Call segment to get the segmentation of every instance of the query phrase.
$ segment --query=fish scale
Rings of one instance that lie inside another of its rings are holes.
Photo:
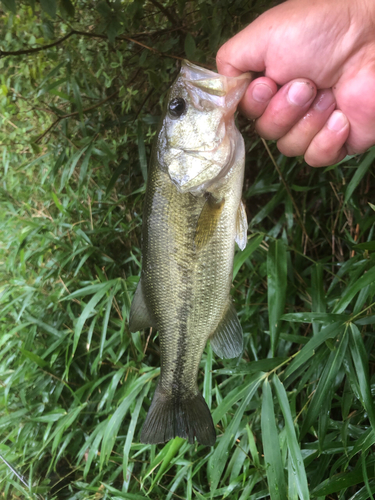
[[[246,243],[246,230],[238,235],[237,228],[247,226],[241,199],[244,170],[244,142],[234,124],[235,108],[249,81],[249,76],[227,78],[185,62],[169,94],[167,107],[152,154],[145,199],[142,235],[142,266],[141,279],[134,297],[130,313],[129,328],[133,331],[152,326],[159,331],[161,366],[160,378],[141,435],[141,442],[160,443],[177,436],[212,446],[215,441],[215,431],[209,410],[198,388],[197,380],[201,357],[209,337],[214,352],[221,357],[236,357],[242,353],[242,330],[230,297],[235,240],[243,250]]]

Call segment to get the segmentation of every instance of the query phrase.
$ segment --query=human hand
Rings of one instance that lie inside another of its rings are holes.
[[[306,162],[312,166],[323,166],[333,164],[343,159],[346,155],[364,152],[375,143],[375,2],[371,0],[289,0],[266,12],[222,46],[217,55],[218,72],[228,76],[236,76],[247,71],[263,73],[262,77],[256,78],[249,86],[240,107],[245,116],[256,120],[256,129],[263,138],[276,140],[280,151],[287,156],[304,155]]]

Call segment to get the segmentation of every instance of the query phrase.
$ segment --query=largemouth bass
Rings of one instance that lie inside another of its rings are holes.
[[[198,388],[197,379],[200,360],[208,338],[215,354],[223,358],[238,357],[242,352],[242,329],[230,297],[235,241],[242,250],[247,242],[247,223],[245,210],[241,200],[244,171],[244,142],[234,123],[234,112],[250,80],[250,74],[229,78],[185,62],[178,77],[170,89],[165,112],[152,153],[144,207],[142,237],[142,267],[141,278],[135,293],[130,313],[129,326],[131,332],[151,327],[159,331],[161,358],[160,378],[141,435],[141,441],[145,443],[163,443],[176,436],[213,446],[216,436],[210,412]]]

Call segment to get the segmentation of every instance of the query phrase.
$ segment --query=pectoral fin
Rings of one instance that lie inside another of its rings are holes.
[[[142,280],[140,280],[137,287],[132,303],[129,316],[129,328],[130,332],[134,332],[142,330],[151,327],[157,329],[155,322],[152,318],[147,308],[143,293],[142,284]]]
[[[215,232],[219,220],[224,206],[225,200],[224,198],[217,200],[210,194],[207,199],[203,206],[202,211],[199,217],[196,230],[195,241],[196,248],[199,249],[206,245]]]
[[[245,249],[247,242],[247,233],[248,225],[246,213],[244,205],[242,201],[241,201],[237,211],[236,228],[236,233],[235,240],[241,250]]]
[[[241,325],[237,316],[237,314],[231,299],[229,299],[227,308],[221,321],[210,339],[211,346],[216,355],[222,358],[234,358],[241,355],[243,348],[243,334]]]

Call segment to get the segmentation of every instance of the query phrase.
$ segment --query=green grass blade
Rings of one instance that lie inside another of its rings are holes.
[[[252,398],[253,397],[265,376],[265,374],[261,373],[249,378],[247,385],[246,386],[246,394],[236,412],[232,420],[226,430],[224,434],[220,439],[219,443],[212,456],[210,457],[208,465],[208,474],[210,481],[211,498],[212,498],[217,488],[221,476],[228,458],[228,450],[233,443],[241,421],[243,414]]]
[[[375,265],[364,274],[358,279],[348,285],[337,304],[335,306],[333,310],[334,313],[340,313],[344,312],[346,308],[355,295],[368,285],[375,282]]]
[[[271,500],[287,500],[287,495],[284,472],[284,467],[282,461],[279,443],[279,438],[276,426],[274,408],[269,380],[265,380],[263,384],[263,395],[261,421],[262,437],[266,470],[269,492]]]
[[[289,377],[299,368],[310,360],[312,356],[314,356],[316,349],[323,343],[329,339],[335,338],[344,328],[341,322],[337,322],[333,324],[328,326],[323,329],[308,342],[298,354],[287,369],[285,375],[285,380]]]
[[[246,248],[242,251],[237,252],[234,258],[233,271],[233,280],[237,275],[239,270],[244,263],[255,251],[259,247],[262,242],[264,238],[264,234],[262,233],[259,234],[255,233],[248,240]]]
[[[307,432],[318,416],[321,409],[325,407],[326,398],[331,394],[334,388],[334,381],[339,370],[340,370],[348,345],[348,335],[345,331],[337,340],[334,349],[330,354],[327,361],[314,394],[310,402],[308,410],[301,429],[301,440]]]
[[[275,355],[277,347],[281,324],[281,317],[285,307],[287,283],[287,255],[284,243],[280,240],[270,242],[267,257],[268,294],[269,327],[271,339],[271,345],[273,356]]]
[[[306,473],[300,447],[299,447],[288,399],[286,392],[277,375],[274,375],[272,380],[274,385],[276,394],[284,417],[289,454],[292,464],[292,474],[296,482],[299,497],[303,500],[309,500],[309,492]]]
[[[371,392],[371,386],[369,374],[368,356],[359,330],[357,326],[353,324],[350,325],[351,331],[349,344],[355,370],[357,375],[361,401],[368,415],[372,428],[375,433],[375,414],[373,398]]]
[[[373,163],[375,156],[375,148],[371,148],[364,158],[362,160],[359,166],[356,168],[355,173],[348,185],[345,192],[344,203],[347,203],[350,198],[369,168]]]

